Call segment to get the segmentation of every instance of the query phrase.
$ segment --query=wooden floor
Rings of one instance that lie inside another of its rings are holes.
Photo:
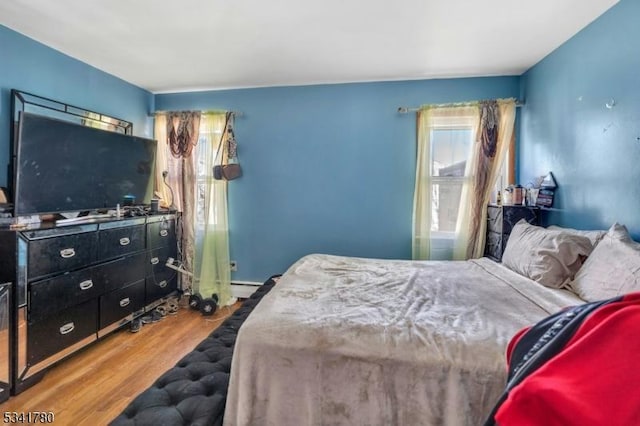
[[[122,411],[134,397],[151,385],[160,375],[170,368],[216,328],[231,313],[241,305],[238,301],[234,306],[220,308],[213,316],[205,317],[181,304],[181,308],[176,315],[168,315],[157,323],[145,324],[139,332],[131,333],[128,328],[119,330],[58,364],[48,371],[42,381],[0,405],[1,412],[49,411],[54,413],[56,425],[106,425]]]

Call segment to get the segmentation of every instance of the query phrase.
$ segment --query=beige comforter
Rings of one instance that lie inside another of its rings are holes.
[[[323,255],[309,255],[292,265],[274,288],[259,304],[240,329],[234,353],[224,424],[228,426],[253,425],[293,426],[318,425],[481,425],[504,388],[506,373],[504,352],[509,339],[519,330],[564,307],[584,302],[569,292],[549,289],[518,275],[487,259],[458,262],[430,262],[365,259]]]

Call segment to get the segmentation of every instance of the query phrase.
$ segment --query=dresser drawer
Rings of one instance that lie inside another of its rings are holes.
[[[154,276],[147,277],[146,282],[146,305],[161,298],[168,295],[176,290],[177,290],[177,276],[174,274],[173,276],[165,278]]]
[[[171,257],[175,259],[177,255],[177,247],[167,247],[152,250],[149,252],[147,264],[147,276],[156,276],[159,280],[166,279],[171,276],[176,275],[176,271],[166,266],[167,259]]]
[[[35,321],[30,321],[27,336],[28,365],[33,365],[97,332],[97,321],[98,303],[97,299],[93,299],[59,312],[43,320]]]
[[[69,307],[86,301],[103,293],[104,289],[101,281],[95,279],[93,273],[95,268],[86,268],[78,271],[65,273],[50,279],[37,282],[31,283],[29,287],[29,318],[33,321],[47,317],[57,312]]]
[[[501,207],[493,206],[489,206],[487,209],[487,230],[495,232],[502,232],[503,211]]]
[[[147,249],[153,249],[161,247],[176,246],[176,242],[175,219],[166,219],[147,224]]]
[[[118,289],[136,281],[143,280],[147,274],[146,272],[147,252],[139,253],[127,256],[96,266],[94,275],[96,281],[102,284],[105,292]]]
[[[105,260],[115,258],[127,254],[139,251],[144,250],[145,246],[145,225],[132,226],[100,230],[98,233],[98,260]]]
[[[178,272],[166,266],[166,262],[169,257],[177,258],[177,247],[174,245],[170,247],[161,248],[150,251],[148,263],[148,270],[146,282],[146,303],[148,304],[156,300],[169,294],[177,289],[177,276]]]
[[[102,329],[122,319],[136,311],[142,309],[145,303],[145,280],[143,279],[126,287],[112,291],[100,297],[100,321],[99,328]]]
[[[94,262],[96,258],[96,248],[97,244],[95,231],[94,232],[83,233],[59,236],[31,241],[28,250],[28,279],[31,280],[35,278],[58,272],[80,268]]]
[[[488,232],[487,235],[485,249],[485,255],[497,261],[501,261],[502,253],[503,252],[502,245],[502,234],[495,232]]]

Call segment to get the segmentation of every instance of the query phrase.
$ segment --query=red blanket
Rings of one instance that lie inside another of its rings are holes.
[[[554,425],[610,425],[640,425],[640,293],[634,293],[602,303],[585,317],[561,349],[509,390],[503,403],[498,408],[494,418],[499,426]],[[518,352],[518,345],[531,329],[524,329],[512,339],[507,350],[507,358],[513,374],[513,362],[523,363],[523,359],[514,359],[514,352]]]

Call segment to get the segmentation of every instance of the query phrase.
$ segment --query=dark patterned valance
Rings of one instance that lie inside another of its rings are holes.
[[[495,158],[498,139],[498,132],[500,117],[499,109],[497,101],[493,100],[489,100],[487,101],[481,101],[479,106],[480,108],[480,130],[478,134],[480,139],[479,141],[482,145],[482,149],[485,156],[489,158]]]
[[[172,112],[168,113],[167,122],[167,134],[170,150],[172,155],[177,158],[186,158],[190,157],[194,147],[196,146],[199,136],[199,127],[201,112],[197,111],[183,111],[179,112]]]

